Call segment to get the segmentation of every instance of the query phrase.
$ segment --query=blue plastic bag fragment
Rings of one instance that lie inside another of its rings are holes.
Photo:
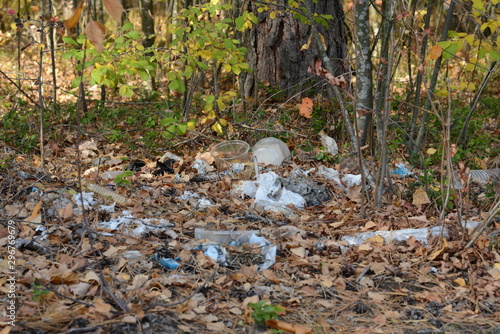
[[[397,169],[394,170],[390,173],[393,175],[397,175],[404,178],[405,177],[409,177],[407,176],[413,175],[413,171],[412,173],[411,170],[406,167],[404,163],[398,163],[400,164],[396,164]]]

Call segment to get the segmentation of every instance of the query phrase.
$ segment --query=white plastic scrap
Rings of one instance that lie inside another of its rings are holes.
[[[164,162],[168,159],[172,159],[176,161],[180,161],[182,158],[180,156],[176,155],[175,154],[170,152],[167,152],[160,158],[160,162]]]
[[[261,251],[260,253],[264,258],[264,263],[260,264],[259,267],[261,269],[267,269],[271,267],[275,263],[276,259],[277,246],[271,243],[266,239],[253,234],[250,235],[246,235],[239,239],[237,245],[240,244],[240,245],[244,243],[255,244],[261,247]]]
[[[199,209],[205,209],[213,206],[212,202],[207,198],[206,197],[202,197],[196,193],[194,193],[190,191],[185,191],[182,195],[178,196],[178,199],[185,201],[187,201],[192,198],[196,200]]]
[[[305,199],[300,195],[290,191],[283,187],[278,175],[272,171],[260,175],[257,180],[258,186],[255,195],[255,204],[262,207],[267,210],[273,209],[275,207],[285,206],[292,203],[297,209],[303,209],[306,203]]]
[[[101,222],[97,225],[101,228],[105,228],[111,230],[115,230],[122,225],[123,230],[131,225],[135,226],[129,233],[134,236],[138,236],[146,232],[150,232],[163,231],[168,230],[168,228],[175,226],[167,220],[161,219],[157,221],[152,219],[137,219],[132,216],[129,211],[123,211],[123,216],[114,219],[107,222]],[[106,235],[111,235],[108,233],[103,233]]]
[[[218,243],[212,242],[208,242],[197,246],[192,249],[195,250],[202,250],[206,256],[210,257],[212,260],[223,265],[227,265],[226,259],[227,255],[227,250]]]
[[[254,244],[261,247],[260,252],[264,259],[263,263],[259,264],[259,269],[268,269],[275,263],[276,259],[277,246],[271,243],[266,239],[257,235],[256,233],[247,233],[250,231],[225,231],[230,238],[235,240],[229,244],[233,246],[240,246],[245,243]],[[210,242],[196,247],[201,247],[204,251],[206,255],[219,262],[224,264],[226,260],[227,252],[219,243]],[[221,235],[224,231],[215,231],[203,230],[197,231],[195,228],[195,236],[202,236],[203,239],[214,240],[221,240]],[[213,234],[209,232],[214,232]]]
[[[114,204],[108,206],[106,205],[101,205],[99,209],[101,211],[103,211],[109,213],[113,213],[115,209],[116,202],[112,203]]]
[[[198,174],[205,175],[207,171],[207,167],[209,166],[207,162],[203,160],[199,159],[195,159],[195,160],[193,163],[192,168],[196,169],[198,172]]]
[[[95,202],[93,198],[93,192],[82,192],[80,198],[80,193],[74,194],[73,196],[73,200],[77,205],[79,208],[82,204],[82,200],[83,202],[84,209],[89,209]]]
[[[339,172],[336,170],[332,168],[324,167],[326,166],[321,165],[318,169],[317,175],[321,176],[327,179],[333,180],[334,181],[342,188],[344,188],[339,176]]]
[[[335,140],[332,138],[324,134],[320,134],[322,144],[325,148],[330,154],[334,155],[338,154],[338,146]]]
[[[346,184],[347,188],[349,188],[356,185],[360,185],[362,180],[361,174],[353,175],[355,174],[346,174],[342,177],[342,181]]]
[[[344,236],[340,239],[346,241],[350,245],[359,245],[363,244],[365,240],[371,238],[375,236],[380,236],[384,239],[386,243],[395,242],[400,242],[408,240],[412,235],[416,240],[425,245],[429,244],[427,238],[429,234],[432,237],[436,236],[440,236],[442,228],[441,226],[436,226],[431,228],[407,229],[391,231],[384,231],[366,232],[358,234],[354,236]],[[447,238],[448,236],[448,232],[446,228],[443,231],[443,236]]]
[[[256,183],[253,181],[245,181],[240,185],[240,189],[234,189],[234,190],[237,194],[241,189],[241,196],[243,199],[245,195],[251,198],[255,198],[257,187]]]

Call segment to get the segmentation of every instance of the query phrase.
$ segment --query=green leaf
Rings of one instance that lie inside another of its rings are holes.
[[[172,71],[167,73],[167,78],[169,81],[173,81],[177,79],[177,76],[175,72]]]
[[[71,87],[74,88],[78,87],[79,86],[82,79],[82,77],[80,76],[78,76],[74,78],[71,84]]]
[[[173,124],[175,125],[171,125],[167,128],[167,132],[174,134],[172,135],[177,134],[177,125]]]
[[[171,81],[168,86],[169,89],[172,90],[179,90],[180,84],[179,85],[179,80],[176,79],[176,80]]]
[[[238,65],[235,65],[231,66],[233,72],[237,75],[239,75],[241,73],[241,69]]]
[[[79,46],[79,44],[73,39],[69,37],[65,36],[63,36],[62,39],[65,43],[71,44],[77,46]]]
[[[76,40],[78,44],[83,44],[86,39],[87,39],[85,35],[81,34],[77,37],[77,40]]]
[[[68,59],[74,57],[80,52],[82,51],[79,50],[71,50],[67,52],[62,55],[62,59]]]
[[[444,42],[438,42],[437,44],[441,45],[441,46],[443,49],[442,55],[442,59],[445,60],[451,58],[455,55],[458,50],[458,42],[446,41],[442,41]]]
[[[145,81],[149,80],[150,76],[148,72],[144,70],[140,70],[138,71],[139,75],[143,81]]]
[[[183,123],[185,124],[179,124],[178,127],[178,134],[181,135],[185,134],[186,133],[188,128],[187,124]]]
[[[127,85],[122,85],[119,90],[120,95],[124,97],[132,97],[134,94],[133,90]]]
[[[161,132],[162,136],[166,139],[169,139],[173,137],[173,134],[166,131],[162,131],[164,132]]]
[[[493,61],[497,61],[500,60],[500,52],[497,51],[493,49],[490,49],[488,52],[490,56],[491,56]]]
[[[133,24],[130,22],[126,22],[128,23],[125,23],[121,29],[122,31],[126,31],[130,30],[134,28]]]
[[[208,104],[213,103],[215,100],[215,96],[213,95],[208,95],[205,99],[205,103]]]
[[[163,126],[168,126],[172,124],[177,122],[177,119],[170,117],[168,118],[166,118],[160,121],[160,125]]]
[[[138,39],[142,36],[141,35],[138,31],[133,30],[131,31],[124,35],[124,36],[134,40]]]
[[[243,26],[245,22],[245,18],[243,16],[245,16],[249,13],[246,11],[245,11],[242,16],[241,16],[237,17],[235,20],[236,28],[238,31],[242,31],[243,30]]]

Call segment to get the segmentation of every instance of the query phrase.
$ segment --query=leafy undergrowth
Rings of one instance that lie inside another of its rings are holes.
[[[185,147],[182,159],[171,166],[176,174],[158,173],[157,157],[125,156],[123,144],[89,140],[80,145],[82,184],[95,183],[126,198],[126,204],[117,204],[112,213],[101,210],[101,205],[111,206],[110,193],[94,194],[95,202],[83,213],[74,196],[80,189],[75,146],[52,143],[47,146],[49,161],[45,172],[32,168],[39,163],[3,147],[4,154],[0,167],[1,216],[0,241],[2,245],[1,288],[6,297],[9,292],[8,272],[15,271],[16,319],[10,333],[184,333],[257,333],[284,328],[296,333],[431,333],[437,332],[492,333],[499,330],[500,308],[500,260],[498,235],[486,233],[477,240],[474,247],[464,249],[467,237],[459,226],[455,209],[445,216],[446,238],[435,237],[427,246],[412,238],[398,244],[385,242],[376,236],[359,246],[349,246],[340,237],[368,231],[429,227],[437,225],[437,203],[413,205],[411,199],[416,179],[395,179],[396,194],[386,194],[384,208],[375,208],[369,199],[365,206],[366,218],[360,218],[360,196],[354,191],[347,194],[332,181],[312,173],[308,176],[326,187],[332,199],[321,204],[287,214],[264,212],[254,208],[252,199],[234,195],[231,190],[235,182],[228,177],[203,178],[192,167],[196,154],[208,150]],[[218,230],[261,230],[261,235],[278,247],[276,263],[268,269],[258,270],[262,259],[258,251],[248,245],[228,248],[228,266],[220,265],[194,247],[204,242],[194,238],[194,228]],[[315,160],[315,152],[302,152],[297,146],[292,163],[275,170],[279,175],[289,176],[297,169],[307,170],[329,162]],[[127,166],[134,170],[117,185],[101,177],[104,171],[124,170]],[[465,205],[466,217],[480,222],[482,210]],[[126,215],[133,216],[127,222],[112,228],[100,223],[113,221]],[[198,200],[181,197],[187,190],[209,200],[204,207]],[[8,300],[3,296],[1,323],[8,324]],[[14,263],[9,261],[9,235],[15,235]],[[172,258],[180,266],[170,270],[160,263],[163,258]],[[142,159],[146,166],[139,164],[133,159]]]

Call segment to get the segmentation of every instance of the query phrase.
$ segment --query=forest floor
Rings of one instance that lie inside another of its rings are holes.
[[[385,192],[382,208],[375,207],[371,189],[364,200],[358,186],[345,189],[318,172],[322,166],[339,170],[340,157],[328,157],[310,119],[284,113],[282,100],[250,115],[254,123],[236,124],[233,139],[241,139],[253,144],[262,137],[280,134],[293,153],[291,162],[271,169],[286,180],[298,174],[313,193],[327,194],[328,198],[302,209],[289,206],[276,213],[256,207],[254,198],[234,193],[238,181],[227,175],[219,175],[208,152],[221,138],[210,132],[190,131],[180,139],[168,140],[143,133],[149,117],[167,112],[142,106],[140,111],[114,105],[93,115],[83,115],[81,137],[74,130],[74,111],[69,111],[67,116],[49,115],[60,125],[48,129],[44,169],[37,154],[23,154],[10,143],[0,142],[0,267],[1,333],[277,333],[280,329],[295,333],[500,333],[500,223],[499,219],[468,248],[464,248],[471,235],[458,221],[482,222],[500,193],[499,184],[473,185],[455,192],[449,208],[441,215],[446,189],[441,184],[439,158],[426,170],[414,168],[401,147],[392,151],[390,170],[396,169],[396,163],[404,163],[414,174],[404,178],[392,175],[393,192]],[[195,229],[222,231],[254,231],[276,247],[275,264],[263,270],[261,248],[251,244],[233,245],[212,244],[216,250],[226,249],[226,263],[218,263],[199,248],[212,245],[195,237]],[[2,120],[1,128],[12,127],[9,135],[26,145],[36,141],[38,115],[34,112],[21,119],[22,107]],[[441,235],[421,239],[411,235],[394,242],[375,235],[360,244],[351,246],[343,237],[368,232],[419,229],[434,227],[447,231]],[[484,118],[477,135],[499,150],[500,112]],[[147,141],[165,142],[169,149],[148,150]],[[207,162],[207,175],[194,168],[196,158]],[[336,132],[341,154],[345,156],[345,134]],[[157,164],[168,150],[180,158]],[[122,178],[105,173],[132,170]],[[74,100],[74,96],[62,95],[60,103]],[[0,90],[8,101],[8,86],[1,86]],[[85,191],[85,210],[78,194]],[[474,160],[475,166],[486,166],[486,161]],[[4,114],[14,107],[2,104]],[[498,158],[488,166],[499,168]],[[258,124],[261,113],[268,119]],[[341,116],[332,114],[328,123]]]
[[[4,326],[14,321],[15,327],[6,326],[0,333],[262,333],[285,329],[293,333],[500,333],[500,242],[498,221],[469,248],[464,248],[470,234],[460,226],[457,208],[446,211],[441,220],[438,201],[419,201],[415,184],[422,172],[413,168],[414,176],[393,178],[395,193],[386,193],[382,208],[375,208],[370,190],[363,206],[359,186],[346,190],[317,173],[319,166],[340,168],[333,163],[316,159],[318,151],[303,152],[289,140],[288,146],[293,148],[292,162],[271,169],[284,178],[290,178],[298,171],[311,171],[301,177],[321,187],[330,199],[302,209],[288,207],[280,212],[265,211],[254,206],[254,199],[233,193],[237,180],[218,174],[207,152],[217,141],[203,136],[204,147],[195,146],[188,136],[185,144],[175,150],[181,160],[165,162],[164,172],[158,172],[158,156],[129,151],[123,142],[110,142],[96,131],[77,143],[72,137],[63,142],[50,141],[46,147],[46,167],[39,170],[40,157],[19,154],[3,144],[0,174],[0,226],[2,310],[0,321]],[[220,231],[256,231],[277,249],[274,265],[262,270],[263,256],[255,245],[215,245],[227,250],[227,263],[218,263],[195,246],[207,246],[207,240],[195,238],[194,230],[199,228]],[[359,245],[349,245],[342,237],[368,232],[435,227],[446,228],[445,234],[422,241],[413,235],[395,243],[375,235]],[[484,186],[470,185],[462,210],[462,220],[481,222],[493,203]],[[105,172],[133,169],[118,187],[114,178],[104,179]],[[209,165],[207,174],[199,173],[193,166],[197,157]],[[80,189],[87,193],[88,206],[82,211],[78,196]],[[15,294],[15,317],[9,314],[10,292]],[[88,184],[104,186],[100,190]]]

